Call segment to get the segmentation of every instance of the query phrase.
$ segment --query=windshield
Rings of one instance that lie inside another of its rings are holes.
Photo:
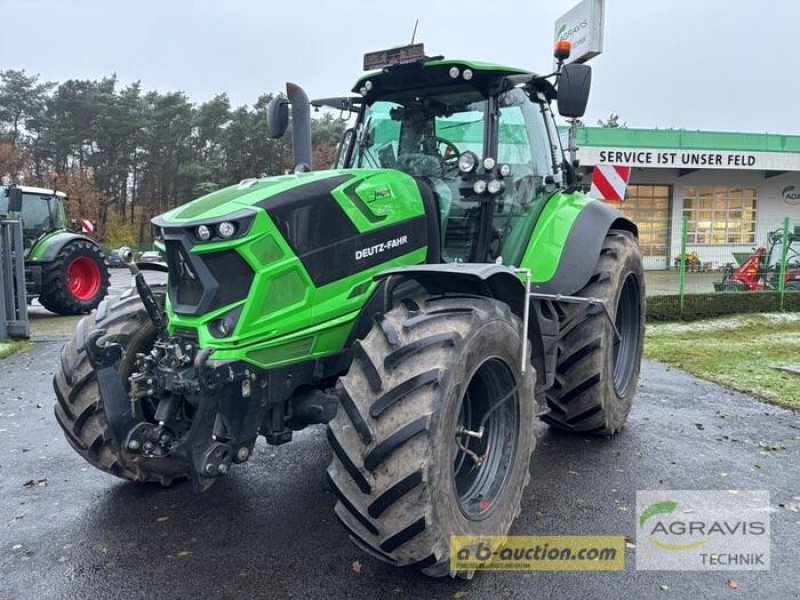
[[[65,227],[66,219],[62,200],[52,195],[42,195],[35,193],[23,193],[22,210],[20,214],[23,226],[23,236],[27,248],[37,237],[46,232]],[[8,214],[8,198],[7,193],[0,192],[0,214]]]
[[[378,101],[367,107],[357,141],[352,166],[367,168],[397,168],[417,177],[442,177],[456,172],[458,154],[470,149],[479,156],[483,156],[485,98],[474,88],[450,86],[439,90],[407,91]]]

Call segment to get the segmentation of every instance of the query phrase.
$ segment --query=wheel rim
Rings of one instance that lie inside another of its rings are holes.
[[[462,398],[457,420],[454,428],[453,461],[453,482],[460,511],[469,520],[477,521],[487,518],[503,496],[513,468],[519,442],[520,413],[519,408],[519,395],[515,388],[516,382],[509,367],[500,358],[490,358],[480,365],[471,378]],[[491,411],[485,422],[483,436],[479,439],[460,432],[464,429],[478,431],[481,421]],[[478,467],[469,453],[485,457]],[[497,407],[497,402],[510,395],[509,398]]]
[[[67,269],[67,286],[72,296],[79,300],[83,301],[90,300],[96,296],[101,286],[101,275],[100,270],[96,263],[90,258],[86,257],[79,257],[72,260]]]
[[[614,362],[613,373],[614,388],[618,396],[624,396],[629,390],[638,360],[641,328],[641,312],[638,283],[633,274],[629,274],[625,280],[617,305],[615,320],[616,329],[619,334],[614,343],[613,358]]]

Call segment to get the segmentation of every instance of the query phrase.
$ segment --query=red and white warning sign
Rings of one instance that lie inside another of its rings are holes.
[[[88,234],[94,233],[95,229],[95,223],[88,219],[81,219],[81,229],[83,233]]]
[[[593,170],[590,194],[595,197],[609,201],[621,202],[624,200],[626,188],[630,175],[631,167],[627,166],[611,165],[596,165]]]

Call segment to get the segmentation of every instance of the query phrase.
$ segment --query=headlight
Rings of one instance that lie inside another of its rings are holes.
[[[222,316],[212,320],[208,325],[209,333],[216,338],[222,338],[230,336],[233,332],[235,328],[242,311],[242,307],[240,306],[228,312]]]
[[[236,232],[236,227],[235,223],[229,221],[225,221],[217,224],[217,232],[219,236],[224,239],[227,239],[233,236]]]
[[[463,72],[463,79],[467,81],[471,80],[473,76],[473,71],[470,69],[465,69]]]
[[[455,79],[459,77],[460,72],[458,68],[459,67],[453,66],[449,69],[449,76],[453,79]]]
[[[464,151],[460,156],[458,160],[458,167],[459,171],[466,174],[472,172],[475,168],[478,162],[478,157],[473,152],[469,151]]]
[[[487,186],[487,190],[490,194],[495,195],[499,194],[504,190],[505,184],[499,180],[494,179],[489,181]]]
[[[477,194],[482,194],[486,192],[487,188],[487,181],[480,179],[474,182],[473,191]]]
[[[198,238],[202,241],[208,241],[211,237],[211,231],[209,227],[205,225],[199,225],[196,229],[196,234]]]
[[[502,177],[506,177],[510,175],[511,171],[511,169],[510,165],[506,164],[502,164],[499,168],[499,173]]]
[[[483,162],[483,166],[486,171],[491,171],[496,166],[496,162],[494,158],[488,157],[486,158],[485,158]]]

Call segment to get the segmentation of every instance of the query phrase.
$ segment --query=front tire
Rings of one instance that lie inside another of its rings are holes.
[[[61,250],[53,261],[43,267],[42,286],[39,297],[40,303],[48,310],[57,314],[68,315],[85,314],[96,308],[108,292],[110,274],[100,249],[94,244],[85,240],[79,239],[68,243]]]
[[[559,309],[561,338],[559,342],[555,381],[546,394],[549,412],[541,418],[550,425],[567,431],[611,435],[619,432],[626,422],[636,391],[642,354],[645,323],[645,296],[642,263],[637,241],[630,232],[612,229],[606,237],[593,275],[577,296],[598,298],[605,301],[620,337],[616,336],[603,307],[598,305],[560,304]]]
[[[96,312],[81,319],[72,340],[62,348],[59,366],[53,379],[56,401],[54,409],[56,419],[73,449],[91,465],[100,470],[130,481],[155,482],[168,485],[175,480],[188,477],[188,470],[157,472],[146,467],[142,462],[136,463],[117,451],[113,442],[97,381],[96,373],[89,362],[85,346],[89,334],[96,329],[106,329],[106,340],[122,346],[123,356],[115,368],[125,383],[134,369],[136,354],[149,352],[157,337],[157,333],[136,290],[131,288],[122,295],[109,297],[102,301]],[[163,301],[166,291],[164,286],[151,286],[156,298]]]
[[[433,576],[450,575],[449,551],[450,535],[506,534],[520,510],[522,493],[529,480],[529,462],[534,443],[534,392],[535,374],[530,366],[523,375],[519,366],[522,342],[520,320],[501,302],[481,297],[441,296],[408,300],[384,314],[376,314],[374,326],[363,341],[354,343],[354,360],[349,372],[336,384],[341,406],[327,433],[335,454],[328,471],[330,486],[338,498],[335,513],[357,545],[379,559],[396,566],[411,567]],[[487,428],[482,439],[467,436],[462,430],[477,431],[482,420]],[[484,459],[480,468],[463,448]]]

